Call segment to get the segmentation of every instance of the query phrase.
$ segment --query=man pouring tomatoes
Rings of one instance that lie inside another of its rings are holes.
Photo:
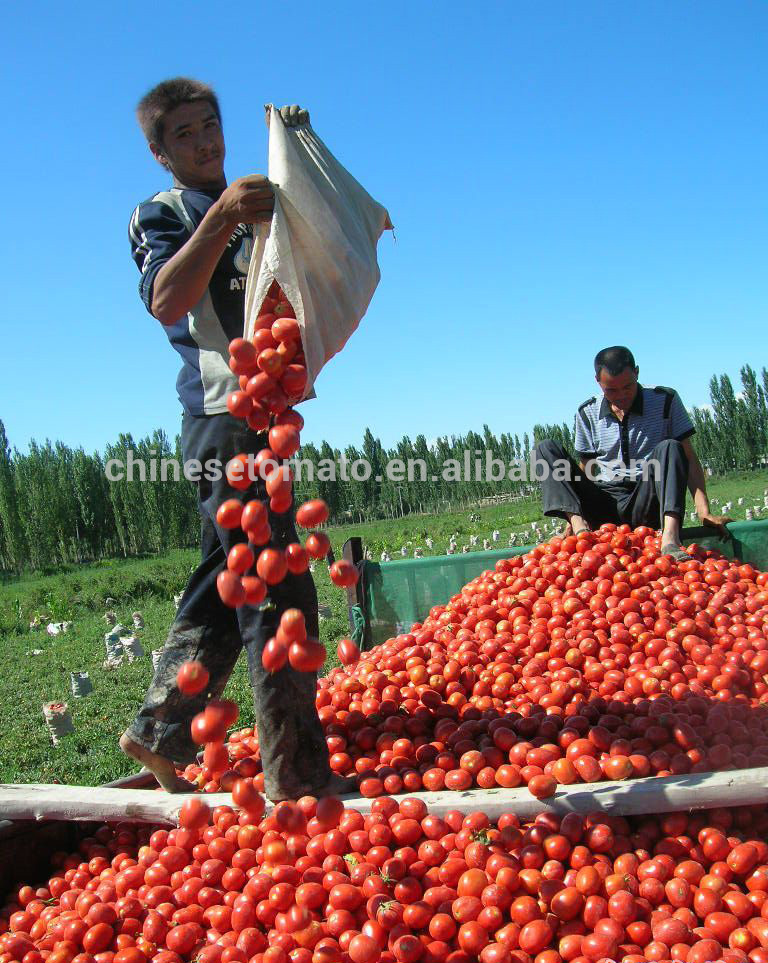
[[[691,441],[695,430],[679,395],[673,388],[641,385],[638,381],[639,370],[631,351],[622,345],[602,349],[594,359],[595,379],[601,391],[580,405],[576,413],[574,435],[578,463],[557,443],[546,438],[536,446],[535,456],[546,464],[546,475],[541,483],[544,515],[566,518],[574,534],[610,523],[661,528],[661,551],[679,559],[688,557],[681,544],[681,526],[685,508],[686,487],[690,490],[699,519],[726,538],[728,517],[711,514],[704,472]]]
[[[272,184],[262,175],[250,175],[228,184],[224,172],[225,147],[218,98],[209,86],[183,76],[161,83],[148,92],[138,105],[137,116],[154,158],[172,177],[173,185],[138,205],[132,216],[129,231],[133,257],[141,273],[139,289],[146,308],[161,324],[183,363],[176,385],[183,410],[181,441],[185,464],[226,466],[236,455],[256,455],[266,448],[266,434],[249,429],[229,412],[227,400],[239,384],[229,365],[229,342],[243,336],[246,276],[258,226],[270,222],[274,204]],[[263,651],[288,608],[301,610],[310,636],[319,635],[317,596],[311,573],[290,574],[269,589],[268,606],[244,605],[236,610],[223,604],[216,581],[231,553],[246,538],[242,531],[223,525],[218,509],[234,494],[221,470],[199,476],[196,483],[203,552],[184,592],[143,705],[119,742],[123,751],[147,766],[167,791],[189,791],[195,787],[177,776],[177,770],[196,760],[197,746],[189,729],[193,718],[222,692],[243,647],[247,653],[266,794],[274,801],[308,795],[334,795],[355,788],[355,780],[343,780],[331,772],[326,741],[315,704],[316,673],[296,671],[288,665],[271,674],[263,667]],[[279,514],[272,511],[264,480],[258,478],[241,494],[262,503],[271,531],[269,546],[281,550],[297,540],[292,508]],[[180,667],[190,662],[200,663],[204,688],[177,680]],[[287,127],[308,124],[307,111],[293,105],[279,111]]]

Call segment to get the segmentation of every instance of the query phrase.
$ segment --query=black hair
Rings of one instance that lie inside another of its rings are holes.
[[[615,376],[628,368],[634,369],[636,365],[634,357],[631,351],[627,348],[623,346],[612,346],[601,350],[595,357],[594,362],[595,372],[598,376],[604,367],[610,375]]]
[[[206,84],[190,78],[178,77],[161,82],[154,87],[142,98],[137,107],[137,116],[141,127],[148,142],[162,144],[165,116],[174,109],[184,103],[209,102],[221,124],[221,114],[218,99],[212,88]]]

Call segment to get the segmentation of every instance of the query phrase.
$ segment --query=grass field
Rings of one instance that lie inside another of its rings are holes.
[[[174,613],[173,594],[182,590],[198,554],[190,549],[152,558],[106,561],[45,576],[27,576],[0,585],[0,646],[3,668],[0,684],[3,724],[0,739],[0,782],[57,781],[94,786],[136,770],[132,763],[117,750],[117,739],[140,703],[152,673],[150,651],[162,646]],[[376,560],[384,548],[394,557],[409,541],[408,554],[421,545],[425,555],[444,553],[451,533],[457,532],[459,547],[475,533],[481,541],[497,528],[502,533],[497,548],[506,545],[510,531],[520,531],[541,517],[538,499],[531,498],[472,511],[480,515],[480,523],[469,523],[469,511],[420,516],[328,529],[337,558],[347,537],[360,534]],[[146,657],[112,670],[103,670],[106,597],[115,598],[118,621],[130,627],[132,611],[142,612],[146,627],[139,633]],[[711,498],[735,503],[732,517],[743,520],[746,508],[763,502],[763,492],[768,486],[768,471],[709,480]],[[330,608],[332,614],[321,622],[321,639],[332,654],[337,640],[348,633],[345,593],[331,584],[325,565],[317,564],[314,574],[320,603]],[[43,718],[41,704],[55,700],[68,701],[76,731],[53,748]],[[226,693],[240,704],[242,725],[251,724],[253,716],[245,663],[240,659]],[[95,692],[80,701],[70,698],[69,672],[85,670],[90,674]],[[29,623],[36,613],[54,621],[73,620],[70,632],[50,638],[43,629],[30,630]],[[424,545],[425,533],[435,542],[432,553]],[[739,495],[745,498],[744,506],[736,507]]]

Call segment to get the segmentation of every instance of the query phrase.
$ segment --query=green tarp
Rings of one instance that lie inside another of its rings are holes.
[[[445,602],[475,576],[494,567],[497,561],[531,551],[532,545],[456,555],[397,560],[383,563],[368,562],[364,564],[364,594],[369,631],[368,644],[374,645],[409,629],[414,622],[423,620],[432,606]],[[768,521],[735,522],[729,526],[730,541],[722,542],[706,528],[685,529],[683,535],[684,544],[695,543],[707,548],[717,549],[731,558],[738,558],[762,570],[768,570]]]

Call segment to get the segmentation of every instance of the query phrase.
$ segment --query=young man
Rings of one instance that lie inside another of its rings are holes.
[[[570,459],[561,446],[548,439],[536,445],[536,455],[548,464],[550,470],[542,485],[544,514],[566,518],[575,534],[607,522],[662,528],[661,551],[679,558],[689,557],[681,545],[681,520],[684,514],[686,485],[691,492],[700,521],[726,537],[725,525],[732,519],[710,514],[704,472],[690,440],[695,430],[677,392],[670,388],[640,386],[634,357],[626,347],[616,346],[601,350],[594,359],[595,377],[603,396],[590,398],[579,407],[575,420],[575,446],[579,464]],[[561,480],[556,468],[568,464],[568,478]]]
[[[224,173],[225,147],[218,101],[211,87],[194,80],[178,77],[155,86],[138,104],[137,116],[154,158],[173,176],[173,187],[138,205],[132,216],[129,232],[133,256],[141,272],[140,294],[148,310],[161,324],[183,362],[176,386],[183,407],[182,444],[184,462],[216,460],[222,468],[237,453],[258,453],[267,443],[265,434],[256,433],[228,413],[226,397],[239,386],[228,365],[230,340],[243,335],[245,284],[256,225],[269,223],[274,203],[272,187],[263,175],[250,175],[228,185]],[[310,794],[319,796],[352,790],[354,783],[331,774],[326,743],[315,705],[316,676],[286,668],[273,675],[263,669],[261,655],[266,640],[274,635],[283,610],[296,606],[304,612],[309,635],[318,636],[317,596],[311,574],[291,575],[268,593],[272,607],[264,611],[248,606],[233,611],[222,604],[215,583],[231,547],[246,536],[218,525],[215,515],[221,503],[235,494],[224,479],[210,480],[203,476],[197,484],[203,555],[185,590],[144,704],[120,741],[121,749],[148,767],[167,791],[188,791],[195,787],[178,778],[175,771],[194,760],[198,748],[190,739],[190,722],[210,697],[219,697],[244,646],[247,652],[266,793],[274,801]],[[202,661],[211,675],[207,693],[192,697],[180,694],[175,681],[180,665],[191,658]],[[270,514],[271,546],[284,547],[297,539],[292,513]],[[295,106],[280,109],[288,125],[308,123],[308,113]],[[256,481],[243,495],[243,501],[258,497],[269,506],[264,481]]]

